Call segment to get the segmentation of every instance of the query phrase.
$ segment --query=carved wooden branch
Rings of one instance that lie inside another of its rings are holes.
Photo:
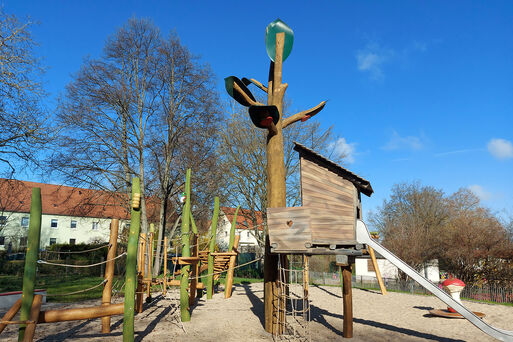
[[[263,85],[263,84],[256,80],[252,78],[248,80],[252,81],[250,82],[252,83],[256,86],[262,90],[267,93],[268,89],[268,88]]]
[[[236,91],[243,96],[246,101],[251,105],[263,105],[262,103],[252,100],[239,86],[238,84],[234,82],[233,87],[235,91]]]
[[[320,104],[314,107],[304,111],[295,114],[283,120],[283,128],[287,127],[287,126],[300,120],[308,116],[310,117],[313,116],[319,112],[323,109],[326,103],[326,101],[322,101]]]

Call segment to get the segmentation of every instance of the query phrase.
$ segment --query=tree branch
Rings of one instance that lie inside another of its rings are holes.
[[[314,107],[304,111],[295,114],[283,120],[283,128],[304,118],[307,116],[312,117],[323,109],[326,103],[326,101],[322,101],[320,104]]]
[[[263,84],[256,80],[252,78],[250,79],[249,79],[253,84],[262,90],[267,93],[268,89],[268,88],[263,85]]]

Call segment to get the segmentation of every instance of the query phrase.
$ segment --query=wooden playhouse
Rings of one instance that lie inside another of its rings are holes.
[[[364,246],[357,243],[355,234],[356,220],[361,218],[361,193],[369,196],[374,192],[369,182],[299,143],[295,143],[294,150],[299,153],[300,163],[300,178],[302,202],[302,207],[272,208],[267,208],[267,220],[272,253],[297,254],[330,254],[361,255]]]

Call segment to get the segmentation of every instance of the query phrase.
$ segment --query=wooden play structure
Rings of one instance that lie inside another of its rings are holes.
[[[168,292],[168,287],[175,286],[180,287],[180,309],[182,322],[190,320],[190,308],[195,302],[198,293],[207,289],[207,300],[212,298],[214,281],[218,280],[221,274],[226,273],[225,298],[231,298],[233,278],[240,236],[235,235],[236,221],[238,209],[234,217],[231,228],[229,245],[227,252],[216,252],[215,247],[217,224],[219,212],[219,198],[215,198],[213,215],[211,223],[211,234],[208,243],[208,249],[200,250],[199,241],[199,233],[190,208],[191,188],[191,171],[189,168],[186,175],[185,190],[185,201],[182,214],[181,246],[182,254],[169,257],[167,236],[163,239],[163,261],[164,268],[162,276],[153,277],[152,273],[154,253],[154,234],[151,230],[149,234],[140,234],[139,240],[138,267],[136,299],[136,312],[142,312],[144,300],[144,294],[146,294],[146,301],[151,301],[151,292],[152,286],[160,286],[164,295]],[[178,271],[172,270],[168,276],[168,260],[172,261],[173,265],[181,267]],[[206,284],[200,281],[201,277],[206,277]],[[205,276],[200,275],[207,271]]]

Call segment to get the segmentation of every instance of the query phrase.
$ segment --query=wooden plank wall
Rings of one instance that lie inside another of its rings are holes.
[[[271,245],[277,244],[275,250],[306,250],[305,243],[307,242],[311,242],[310,219],[311,212],[309,208],[299,207],[291,207],[287,208],[267,208],[267,222],[269,230],[270,240]],[[292,226],[290,226],[286,223],[292,220]]]
[[[314,209],[310,228],[312,235],[312,241],[315,243],[333,243],[339,241],[355,240],[356,211],[358,206],[358,192],[354,185],[349,181],[342,178],[331,171],[313,162],[302,157],[301,166],[302,206]]]

